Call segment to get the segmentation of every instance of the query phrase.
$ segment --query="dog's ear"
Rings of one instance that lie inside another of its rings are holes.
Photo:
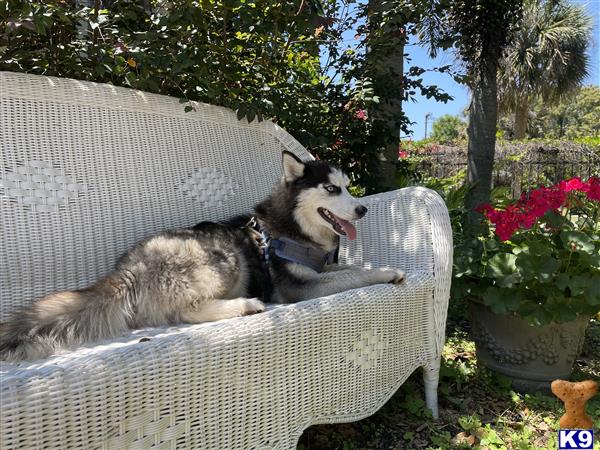
[[[284,179],[287,182],[292,182],[304,175],[305,164],[298,157],[292,153],[288,151],[283,151],[282,154],[283,167]]]

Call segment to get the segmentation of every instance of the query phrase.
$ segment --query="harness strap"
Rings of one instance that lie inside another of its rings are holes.
[[[306,266],[320,273],[326,264],[332,264],[335,260],[336,250],[328,252],[304,245],[292,239],[284,237],[276,239],[272,239],[264,229],[260,225],[257,219],[253,216],[244,227],[252,230],[261,250],[263,269],[268,273],[268,266],[270,262],[271,251],[278,257],[288,261]]]
[[[289,238],[282,237],[278,239],[272,239],[269,245],[274,251],[275,255],[283,259],[299,264],[304,265],[318,272],[322,272],[325,265],[333,263],[335,255],[335,251],[328,252],[303,245]]]
[[[273,292],[273,284],[270,273],[269,267],[269,238],[266,232],[264,231],[255,217],[252,217],[241,229],[248,229],[252,234],[253,239],[257,242],[260,253],[260,259],[262,275],[263,302],[269,303],[271,300]]]

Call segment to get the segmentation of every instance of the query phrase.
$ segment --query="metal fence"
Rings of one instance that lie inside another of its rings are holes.
[[[562,180],[577,176],[586,179],[591,176],[600,176],[600,151],[589,147],[583,144],[568,142],[552,143],[528,142],[530,143],[502,143],[497,146],[494,165],[493,180],[493,187],[501,186],[510,188],[513,198],[519,197],[523,191],[536,186],[554,184]],[[439,178],[446,178],[456,175],[467,167],[467,152],[465,147],[454,147],[439,145],[432,145],[417,152],[420,160],[416,169],[425,176]]]

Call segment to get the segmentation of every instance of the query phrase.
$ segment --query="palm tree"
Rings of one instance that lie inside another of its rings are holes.
[[[464,80],[471,90],[469,114],[467,153],[467,182],[471,187],[465,198],[465,208],[470,212],[467,216],[467,226],[473,230],[482,222],[472,209],[490,200],[498,118],[498,69],[505,47],[509,45],[512,32],[522,13],[522,4],[524,0],[427,0],[431,13],[424,15],[421,25],[421,34],[430,45],[430,52],[434,57],[438,49],[454,47],[457,58],[466,70]]]
[[[523,140],[526,136],[530,104],[538,98],[553,104],[580,86],[588,73],[589,63],[586,50],[591,40],[592,28],[592,18],[586,15],[584,7],[572,4],[567,0],[524,0],[523,13],[517,30],[500,63],[498,78],[499,106],[501,111],[514,114],[514,138]]]

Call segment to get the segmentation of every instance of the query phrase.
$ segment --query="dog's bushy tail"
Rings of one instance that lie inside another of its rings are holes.
[[[105,278],[85,290],[60,292],[41,299],[19,312],[9,321],[0,325],[0,360],[13,361],[38,359],[47,357],[62,348],[70,347],[85,342],[113,337],[128,331],[133,320],[133,312],[126,297],[121,290],[116,289],[109,278]]]

